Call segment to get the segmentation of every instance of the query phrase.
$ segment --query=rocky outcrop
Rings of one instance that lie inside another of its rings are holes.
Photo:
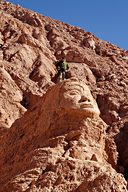
[[[11,128],[5,136],[7,141],[3,138],[0,144],[2,145],[4,139],[4,147],[1,149],[0,164],[2,168],[1,173],[2,174],[1,181],[3,186],[2,191],[9,191],[7,190],[16,191],[29,191],[33,190],[50,191],[83,191],[87,187],[88,191],[92,191],[95,185],[95,190],[100,191],[106,190],[110,191],[112,189],[116,191],[126,191],[126,182],[120,174],[116,173],[107,161],[107,155],[105,149],[105,131],[107,126],[99,117],[100,112],[97,105],[90,92],[88,86],[77,79],[71,79],[53,86],[48,90],[43,98],[28,112],[22,118],[15,122]],[[6,171],[10,169],[10,174]],[[107,181],[112,182],[107,185]],[[104,185],[100,184],[105,181]]]
[[[127,60],[128,52],[114,45],[99,39],[92,34],[79,28],[60,22],[25,9],[21,7],[2,0],[0,4],[0,76],[0,165],[1,169],[0,174],[0,192],[21,191],[47,191],[62,192],[104,191],[127,192],[127,180],[128,176],[127,171],[127,132],[128,102],[128,83]],[[60,83],[57,78],[56,61],[64,56],[69,64],[69,71],[68,78]],[[93,49],[85,43],[87,35],[92,37],[94,45]]]
[[[13,80],[10,75],[4,68],[0,68],[0,78],[1,82],[0,87],[1,91],[0,98],[0,111],[1,125],[0,125],[4,132],[4,128],[10,128],[10,127],[15,120],[16,119],[17,119],[26,111],[25,109],[20,103],[22,99],[22,93],[21,91]]]

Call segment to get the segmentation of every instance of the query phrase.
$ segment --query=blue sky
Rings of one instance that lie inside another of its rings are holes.
[[[79,27],[91,32],[96,36],[101,39],[109,42],[127,50],[128,50],[128,0],[7,0],[15,4],[18,4],[28,9],[34,10],[35,11],[43,15],[51,17],[54,19],[62,21],[72,25],[75,26]]]

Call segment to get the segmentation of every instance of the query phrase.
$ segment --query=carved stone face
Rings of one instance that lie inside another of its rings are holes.
[[[84,113],[85,116],[90,117],[99,116],[100,112],[96,102],[92,96],[90,91],[87,85],[82,83],[80,83],[76,81],[70,81],[68,82],[64,82],[66,83],[62,86],[60,94],[60,107],[66,110],[75,110],[76,113]]]

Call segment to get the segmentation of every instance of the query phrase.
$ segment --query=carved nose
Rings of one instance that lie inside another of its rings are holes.
[[[91,101],[87,98],[87,97],[83,95],[82,97],[81,95],[81,100],[80,98],[79,102],[87,102],[85,101],[89,102]]]

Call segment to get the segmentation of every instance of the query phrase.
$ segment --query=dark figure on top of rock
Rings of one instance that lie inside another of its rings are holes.
[[[58,72],[57,76],[59,80],[60,81],[66,79],[67,79],[67,72],[69,68],[68,63],[67,63],[65,58],[64,57],[59,61],[57,62],[56,67]]]

